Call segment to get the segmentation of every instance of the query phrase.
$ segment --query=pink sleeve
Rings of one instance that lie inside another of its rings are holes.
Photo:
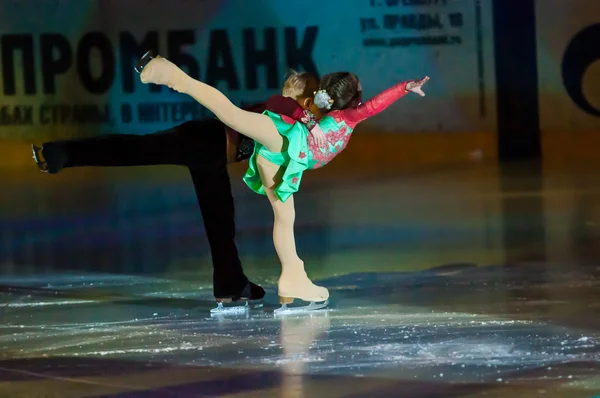
[[[393,103],[408,93],[405,86],[411,81],[405,81],[385,90],[371,99],[355,108],[345,109],[340,111],[340,117],[348,123],[355,125],[383,111]]]

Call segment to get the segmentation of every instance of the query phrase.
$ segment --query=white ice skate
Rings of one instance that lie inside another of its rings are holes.
[[[282,306],[274,311],[274,315],[284,315],[291,314],[304,313],[313,311],[325,308],[329,305],[329,300],[327,299],[323,301],[310,301],[310,305],[295,307],[288,307],[288,304],[292,304],[294,300],[293,298],[284,298],[280,297],[280,303]]]
[[[306,275],[304,281],[293,278],[280,279],[278,286],[279,301],[282,306],[274,311],[275,315],[281,315],[308,312],[322,309],[328,306],[329,302],[329,293],[328,289],[313,284]],[[288,306],[293,303],[295,299],[311,303],[308,306],[290,307]]]
[[[135,71],[139,74],[141,74],[143,70],[148,64],[151,60],[155,58],[154,54],[152,50],[149,50],[139,59],[135,67],[134,66]]]

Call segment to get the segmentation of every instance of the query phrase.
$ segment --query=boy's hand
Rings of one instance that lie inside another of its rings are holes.
[[[422,78],[422,79],[409,82],[406,86],[406,90],[417,94],[423,97],[425,94],[422,90],[422,86],[428,82],[429,78],[427,75],[426,77]]]

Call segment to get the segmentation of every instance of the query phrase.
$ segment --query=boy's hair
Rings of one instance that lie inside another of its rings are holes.
[[[310,98],[313,96],[318,84],[316,77],[307,72],[300,72],[290,69],[286,77],[287,77],[283,85],[282,94],[285,97],[289,97],[297,100],[303,98]]]

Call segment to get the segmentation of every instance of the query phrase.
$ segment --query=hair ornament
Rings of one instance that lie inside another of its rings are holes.
[[[327,91],[322,89],[315,92],[314,93],[314,103],[318,108],[330,110],[334,102],[334,101],[327,92]]]

